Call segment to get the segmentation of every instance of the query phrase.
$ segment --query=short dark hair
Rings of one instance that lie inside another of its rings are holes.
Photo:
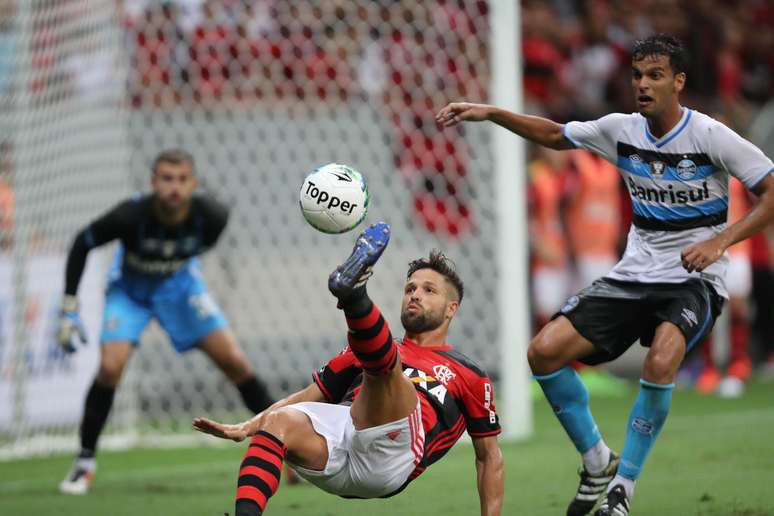
[[[157,155],[153,162],[152,171],[155,175],[155,173],[159,164],[163,162],[175,164],[179,164],[186,163],[190,165],[193,171],[195,169],[193,156],[188,152],[182,149],[168,149],[163,151]]]
[[[632,59],[638,61],[650,56],[655,56],[664,55],[669,57],[670,65],[674,73],[685,73],[688,65],[688,57],[687,52],[682,42],[676,37],[666,34],[658,34],[635,42],[632,51]]]
[[[439,250],[433,248],[428,258],[420,258],[410,262],[407,274],[407,279],[418,270],[423,269],[430,269],[435,271],[442,275],[454,288],[458,295],[458,302],[462,301],[464,290],[463,283],[456,271],[456,267],[453,261],[447,257]]]

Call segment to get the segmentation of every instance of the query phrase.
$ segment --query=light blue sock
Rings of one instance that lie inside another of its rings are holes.
[[[534,377],[538,382],[562,425],[578,451],[582,454],[590,449],[602,438],[589,409],[589,397],[587,389],[573,368],[568,366],[548,375]]]
[[[633,407],[628,421],[626,438],[618,471],[619,475],[632,480],[637,480],[647,457],[661,430],[669,412],[674,384],[656,384],[640,379],[641,388]]]

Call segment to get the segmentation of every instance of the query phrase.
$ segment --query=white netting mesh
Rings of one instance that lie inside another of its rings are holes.
[[[54,334],[62,289],[65,252],[76,231],[95,213],[129,192],[128,120],[125,100],[126,60],[121,51],[118,17],[112,2],[71,1],[67,2],[1,0],[0,9],[0,188],[6,193],[1,209],[5,213],[0,257],[0,449],[14,453],[49,450],[57,436],[66,435],[70,444],[83,396],[97,359],[96,347],[93,343],[85,352],[66,359],[55,345]],[[92,342],[96,339],[99,323],[100,278],[92,273],[84,282],[84,299]],[[98,270],[105,253],[96,253],[89,262]]]
[[[30,49],[13,60],[15,85],[10,94],[18,136],[11,141],[17,156],[23,146],[27,161],[15,163],[17,204],[23,195],[35,196],[24,210],[18,208],[16,230],[28,233],[34,221],[46,237],[41,246],[61,261],[74,231],[130,190],[148,190],[150,161],[163,147],[183,147],[193,152],[204,187],[233,207],[230,224],[216,249],[204,259],[206,280],[258,372],[278,397],[309,383],[311,372],[345,344],[344,322],[326,288],[327,274],[350,250],[355,233],[333,236],[318,233],[304,222],[298,210],[298,190],[305,175],[316,166],[336,160],[359,169],[368,180],[373,202],[367,221],[386,220],[393,226],[393,240],[369,285],[370,292],[400,335],[398,308],[407,262],[439,246],[455,260],[466,284],[465,300],[452,328],[451,343],[497,375],[495,301],[497,288],[491,147],[484,127],[439,131],[432,117],[447,101],[460,98],[486,100],[490,73],[488,57],[489,21],[486,2],[471,0],[426,2],[383,0],[364,3],[341,0],[287,2],[283,0],[244,1],[126,2],[121,14],[113,11],[120,2],[74,2],[33,1],[17,11],[10,34],[19,36],[16,44]],[[148,426],[187,432],[190,414],[244,413],[234,388],[198,353],[178,357],[154,325],[128,367],[109,429],[112,436]],[[97,353],[94,344],[79,353],[92,358],[71,374],[82,378],[73,415],[54,426],[26,425],[22,436],[41,431],[48,436],[62,436],[72,448],[83,392],[92,375]],[[23,347],[3,334],[3,376],[24,375]],[[25,249],[3,251],[16,264],[32,253],[29,234]],[[21,448],[23,440],[0,418],[0,430]],[[101,269],[91,265],[89,271],[99,289]],[[89,327],[95,342],[100,313]],[[55,344],[49,337],[44,348],[51,354]],[[57,364],[75,364],[58,356]],[[25,324],[18,310],[13,320]],[[25,288],[3,282],[3,288]],[[50,280],[60,288],[61,276]]]

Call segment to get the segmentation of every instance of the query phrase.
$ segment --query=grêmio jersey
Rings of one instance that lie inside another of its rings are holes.
[[[486,373],[469,358],[447,346],[423,347],[405,338],[401,341],[396,340],[404,375],[414,383],[420,401],[425,438],[424,455],[407,481],[411,481],[446,454],[466,430],[471,437],[495,436],[501,432],[491,382]],[[328,402],[339,404],[350,404],[358,392],[362,381],[362,366],[348,346],[313,375],[313,379],[325,396]]]
[[[700,277],[710,282],[721,296],[728,297],[724,282],[728,259],[726,254],[702,272],[689,273],[681,266],[681,252],[685,247],[714,237],[726,227],[729,195],[729,174],[735,176],[749,189],[753,189],[774,170],[774,164],[762,151],[723,124],[702,113],[684,107],[681,119],[671,131],[657,139],[651,134],[645,117],[639,114],[611,114],[591,122],[570,122],[564,126],[564,135],[575,147],[590,150],[618,167],[630,195],[633,211],[633,219],[624,256],[606,277],[625,281],[678,283],[693,277]]]
[[[210,196],[199,194],[192,196],[190,210],[185,220],[174,226],[166,226],[158,220],[152,209],[153,195],[147,194],[125,200],[89,224],[76,238],[68,258],[66,285],[65,293],[74,294],[85,264],[86,253],[91,249],[117,239],[122,243],[122,256],[121,269],[123,273],[159,278],[172,275],[186,265],[188,260],[204,252],[215,244],[228,222],[228,209]]]

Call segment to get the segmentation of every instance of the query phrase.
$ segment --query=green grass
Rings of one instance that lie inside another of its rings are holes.
[[[754,384],[742,400],[730,401],[698,396],[689,392],[676,392],[670,416],[638,484],[633,506],[633,515],[757,516],[774,515],[774,385]],[[64,456],[0,463],[0,516],[35,514],[121,516],[125,515],[222,516],[225,511],[232,512],[235,476],[244,446],[238,445],[210,448],[105,452],[100,457],[99,470],[92,492],[83,498],[57,494],[56,486],[70,465],[71,458]],[[270,502],[268,514],[297,516],[408,515],[442,514],[448,516],[478,514],[478,504],[471,446],[461,444],[399,495],[389,500],[348,501],[325,493],[309,485],[282,488]],[[576,486],[578,457],[545,403],[536,403],[535,436],[524,443],[503,445],[507,471],[504,515],[561,515]],[[624,400],[592,400],[592,408],[606,441],[618,451],[622,447],[625,423],[635,390]]]

